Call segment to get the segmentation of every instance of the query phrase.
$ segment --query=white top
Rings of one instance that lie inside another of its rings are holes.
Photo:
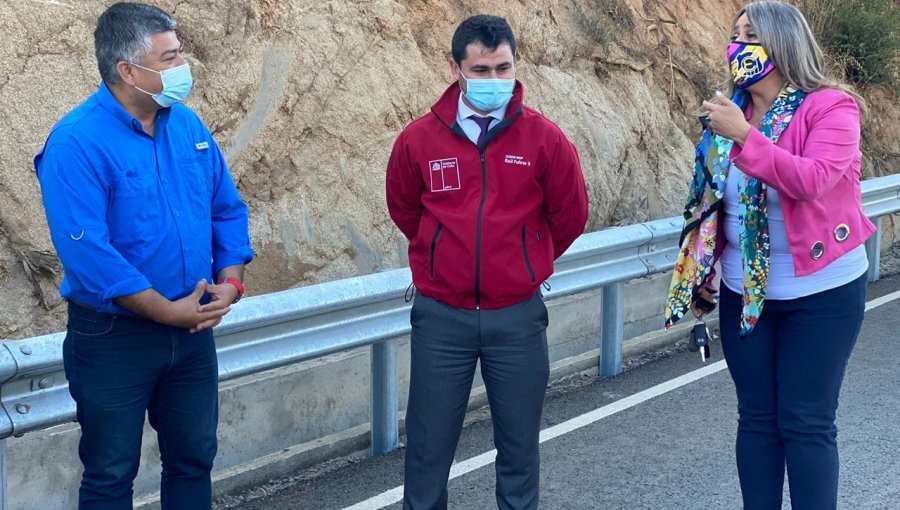
[[[469,118],[470,116],[487,117],[492,117],[493,119],[488,128],[489,130],[504,119],[508,103],[485,116],[478,113],[471,109],[464,101],[461,92],[458,102],[458,108],[456,122],[473,144],[476,144],[481,131],[480,126],[473,120]]]
[[[777,191],[771,187],[767,187],[767,213],[770,243],[769,272],[766,299],[783,300],[799,298],[835,288],[854,281],[868,270],[868,262],[864,244],[845,254],[822,269],[810,275],[799,277],[795,276],[794,267],[785,228],[783,212]],[[744,183],[744,175],[736,166],[732,165],[727,176],[724,203],[724,228],[727,244],[721,258],[722,283],[734,292],[741,293],[743,276],[742,259],[740,247],[740,226],[738,216],[739,187]]]

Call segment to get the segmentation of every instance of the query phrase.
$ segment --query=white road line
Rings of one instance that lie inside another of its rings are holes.
[[[722,360],[647,389],[569,420],[546,429],[541,432],[540,439],[541,443],[594,423],[604,418],[635,406],[646,401],[725,369],[727,364]],[[403,485],[347,508],[343,510],[377,510],[401,501],[403,494]],[[480,455],[455,464],[451,468],[449,479],[451,480],[493,463],[497,453],[495,449]]]
[[[703,378],[721,371],[727,367],[726,362],[722,360],[680,376],[652,387],[559,424],[542,431],[540,440],[542,443],[596,422],[602,419],[635,406]]]
[[[900,299],[900,290],[872,300],[866,303],[866,311],[868,311],[882,305],[895,300]]]
[[[376,510],[381,509],[389,505],[400,502],[403,497],[403,485],[402,485],[380,494],[374,497],[346,508],[343,510]]]
[[[624,398],[541,431],[540,442],[542,443],[584,427],[612,415],[636,406],[649,400],[721,371],[727,368],[725,361],[721,360]],[[343,510],[378,510],[402,500],[404,487],[401,485],[371,498],[346,508]],[[493,450],[455,464],[451,468],[449,478],[451,480],[491,464],[495,461],[497,450]],[[867,302],[866,311],[873,309],[900,298],[900,291],[898,291]]]

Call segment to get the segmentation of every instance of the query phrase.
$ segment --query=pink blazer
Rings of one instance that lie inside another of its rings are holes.
[[[876,229],[863,212],[861,202],[861,167],[859,107],[851,96],[837,89],[824,89],[807,95],[788,126],[775,145],[757,129],[751,129],[743,148],[735,143],[730,154],[732,163],[746,174],[760,180],[778,191],[783,210],[785,225],[796,276],[805,276],[814,273],[864,242]],[[718,243],[719,252],[726,243]]]

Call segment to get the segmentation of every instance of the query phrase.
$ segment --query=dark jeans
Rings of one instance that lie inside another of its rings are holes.
[[[835,420],[839,394],[846,366],[860,330],[865,310],[866,274],[859,279],[837,288],[798,299],[766,301],[759,321],[750,335],[744,338],[738,336],[742,296],[726,288],[722,289],[720,315],[723,351],[737,391],[739,417],[736,447],[737,463],[745,510],[781,510],[785,467],[787,471],[793,510],[834,510],[837,503],[839,464]]]
[[[481,360],[481,371],[490,405],[496,449],[496,500],[500,510],[537,509],[539,485],[539,438],[542,409],[549,373],[548,351],[546,335],[547,311],[539,294],[523,302],[498,310],[470,310],[454,308],[427,297],[417,295],[411,314],[411,378],[406,420],[407,441],[405,463],[404,510],[434,510],[447,508],[447,481],[463,423],[477,362]]]
[[[67,333],[63,346],[64,366],[71,394],[77,405],[77,417],[82,433],[78,452],[84,468],[79,494],[79,508],[83,510],[115,510],[132,508],[133,482],[139,466],[145,412],[149,415],[150,424],[157,432],[162,463],[161,504],[163,510],[201,510],[211,508],[211,470],[217,447],[216,430],[218,417],[217,360],[212,332],[208,330],[197,334],[142,319],[101,313],[70,303]]]

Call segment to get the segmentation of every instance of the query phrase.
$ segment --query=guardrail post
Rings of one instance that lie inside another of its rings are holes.
[[[371,450],[372,456],[377,456],[399,448],[399,425],[398,421],[399,403],[399,397],[397,367],[397,354],[398,346],[396,340],[388,340],[372,344],[371,355]]]
[[[623,371],[624,308],[624,282],[616,282],[603,287],[602,293],[601,314],[600,376],[607,377],[619,374]]]
[[[6,439],[0,439],[0,510],[8,510],[8,494],[7,471],[7,444]]]
[[[868,281],[873,282],[880,279],[880,255],[882,240],[882,217],[871,219],[876,227],[876,231],[868,238],[865,244],[869,264],[868,275]]]

